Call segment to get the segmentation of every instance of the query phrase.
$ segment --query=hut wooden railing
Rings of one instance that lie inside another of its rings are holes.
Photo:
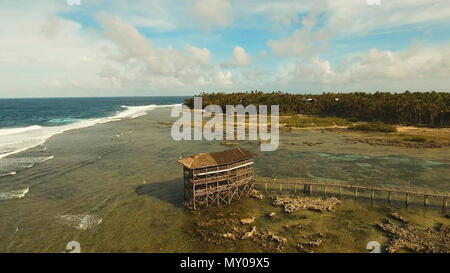
[[[422,196],[424,200],[424,206],[428,206],[429,202],[429,198],[437,198],[442,199],[442,207],[447,210],[447,201],[450,195],[447,193],[435,193],[415,191],[408,189],[403,190],[399,189],[392,189],[377,187],[355,185],[339,183],[323,183],[311,181],[299,178],[298,179],[292,178],[277,178],[255,177],[255,184],[263,184],[266,192],[268,191],[268,185],[278,185],[280,192],[283,190],[283,185],[291,185],[295,194],[298,186],[303,186],[303,191],[308,194],[311,195],[313,191],[313,186],[321,188],[325,198],[327,195],[327,189],[334,188],[338,188],[338,197],[341,197],[342,193],[342,189],[351,189],[354,193],[354,198],[358,199],[358,190],[370,191],[370,198],[373,202],[375,198],[375,192],[382,192],[387,193],[387,198],[390,203],[392,199],[392,193],[403,194],[405,203],[407,206],[410,200],[410,196]]]
[[[203,168],[194,170],[193,173],[194,176],[204,175],[217,173],[229,171],[238,168],[248,165],[252,165],[253,163],[253,159],[249,159],[249,160],[240,161],[232,164],[221,165],[217,166]]]
[[[215,175],[207,176],[200,178],[191,178],[188,180],[192,183],[194,183],[197,185],[206,184],[212,182],[223,180],[228,180],[230,177],[243,175],[246,174],[253,174],[253,168],[252,168],[248,166],[244,166],[244,167],[239,168],[235,171],[232,173],[228,171],[223,173],[216,173]]]

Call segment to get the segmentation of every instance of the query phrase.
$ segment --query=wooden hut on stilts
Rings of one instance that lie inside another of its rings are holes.
[[[254,160],[255,154],[240,148],[233,149],[219,152],[203,153],[178,160],[176,161],[183,165],[184,185],[184,199],[186,204],[194,210],[205,208],[211,206],[219,206],[225,204],[231,204],[232,200],[237,200],[253,191],[254,187]]]

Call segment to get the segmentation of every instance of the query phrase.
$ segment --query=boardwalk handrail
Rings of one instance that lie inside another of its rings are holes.
[[[289,181],[288,179],[284,178],[277,178],[273,179],[265,177],[255,177],[255,183],[260,184],[264,184],[266,183],[271,184],[294,185],[315,185],[329,187],[336,187],[356,189],[361,189],[365,190],[387,192],[408,194],[412,195],[428,197],[444,198],[449,198],[449,193],[431,193],[406,190],[392,189],[376,187],[364,186],[347,184],[325,183],[312,181],[308,181],[302,178],[294,179],[296,178],[288,178],[291,179],[299,180],[300,182]]]

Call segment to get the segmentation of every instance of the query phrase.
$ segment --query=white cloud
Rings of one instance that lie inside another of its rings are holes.
[[[232,76],[230,72],[225,73],[216,71],[216,69],[211,63],[211,53],[209,49],[205,48],[198,48],[191,45],[187,45],[184,50],[177,50],[170,46],[165,49],[156,47],[150,40],[145,37],[133,26],[124,22],[120,18],[106,14],[103,14],[98,17],[104,29],[104,36],[109,39],[114,43],[114,48],[110,49],[108,57],[114,70],[110,68],[106,71],[102,71],[101,75],[105,77],[110,76],[112,79],[119,80],[123,86],[136,86],[142,88],[147,87],[158,91],[165,90],[171,90],[179,88],[186,90],[194,90],[199,87],[220,87],[227,86],[232,84]],[[130,75],[125,77],[123,74],[126,70]]]
[[[233,51],[233,55],[235,60],[238,65],[243,66],[249,66],[250,64],[250,59],[245,50],[245,49],[239,46],[236,46]]]
[[[315,11],[308,14],[308,15],[302,18],[302,27],[294,31],[290,37],[280,41],[269,40],[267,44],[278,57],[300,57],[306,55],[310,55],[324,50],[329,46],[327,42],[331,39],[330,31],[322,27],[317,29],[315,28],[317,24],[317,19],[320,13]]]
[[[200,49],[193,46],[188,46],[187,49],[194,58],[202,64],[205,65],[209,65],[211,61],[211,52],[206,48],[204,48]]]
[[[39,3],[18,0],[3,2],[0,11],[0,80],[1,84],[0,97],[23,96],[64,96],[164,94],[186,94],[203,90],[250,90],[258,88],[294,89],[305,84],[336,87],[345,86],[366,88],[411,89],[415,87],[425,89],[448,89],[450,74],[450,45],[438,47],[434,41],[438,24],[450,19],[450,6],[443,0],[382,1],[381,6],[368,6],[364,0],[277,1],[253,0],[231,2],[226,0],[194,0],[183,2],[172,0],[134,1],[132,6],[126,0],[111,1],[83,1],[83,21],[70,20],[80,7],[69,6],[63,1]],[[352,44],[330,43],[336,38],[364,39],[364,35],[398,31],[398,27],[417,28],[424,33],[430,25],[435,27],[428,31],[429,46],[419,45],[400,51],[373,49],[360,53],[351,50]],[[253,40],[241,42],[229,52],[222,51],[236,40],[230,40],[228,35],[256,28],[276,37],[285,36],[285,39],[268,39],[269,50],[256,46]],[[330,51],[332,44],[345,54],[345,61],[336,64]],[[174,46],[164,42],[173,39],[179,30],[184,40],[175,39]],[[232,26],[233,17],[238,19],[237,24],[225,32],[213,30]],[[221,59],[228,55],[228,60],[219,64],[214,57]],[[211,31],[207,34],[198,31],[192,26]],[[90,24],[97,19],[102,29],[100,34],[97,24]],[[281,31],[274,34],[272,26],[280,27]],[[267,56],[273,53],[283,59]],[[302,27],[293,29],[300,22]],[[99,17],[91,18],[96,13]]]
[[[233,58],[227,60],[223,62],[220,66],[223,68],[230,68],[245,67],[249,67],[251,64],[250,56],[246,53],[245,49],[239,46],[235,46],[233,50]]]
[[[215,27],[226,27],[232,24],[232,11],[230,2],[227,0],[195,0],[190,10],[193,19],[197,26],[205,30],[210,30]]]
[[[221,71],[217,73],[216,78],[218,81],[226,85],[231,85],[233,83],[232,78],[232,73],[229,71],[225,73],[224,73]]]
[[[5,4],[0,11],[1,24],[0,39],[0,59],[1,81],[0,97],[30,96],[62,96],[78,94],[89,95],[95,90],[106,84],[103,79],[97,76],[104,55],[101,49],[106,43],[98,39],[89,32],[84,32],[80,24],[54,15],[65,10],[65,6],[61,7],[57,5],[31,5],[28,9],[21,8],[19,2],[10,5]]]
[[[278,81],[286,86],[294,86],[303,83],[311,83],[319,85],[333,85],[334,88],[341,87],[346,87],[351,88],[357,86],[363,86],[364,88],[378,90],[383,87],[389,90],[404,90],[409,89],[424,90],[437,89],[446,90],[450,82],[450,44],[443,47],[427,47],[415,46],[405,50],[397,52],[389,51],[381,51],[377,49],[372,49],[358,57],[352,62],[342,64],[333,69],[328,61],[323,61],[316,57],[312,58],[309,62],[301,61],[289,62],[281,66],[278,76]]]

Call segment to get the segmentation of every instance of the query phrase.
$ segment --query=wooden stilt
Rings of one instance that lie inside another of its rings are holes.
[[[355,201],[357,199],[358,193],[358,188],[355,188],[354,195]]]
[[[297,188],[296,190],[296,185],[294,183],[294,194],[296,194]]]
[[[280,194],[282,191],[282,184],[280,182],[279,187]]]
[[[409,202],[409,193],[405,193],[405,205],[408,206]]]
[[[342,188],[343,187],[339,187],[338,197],[341,198]]]
[[[424,198],[424,207],[427,207],[428,205],[428,196],[425,195]]]
[[[371,201],[374,201],[375,193],[375,192],[373,189],[371,192]]]
[[[313,185],[311,184],[309,184],[309,189],[308,190],[310,197],[312,195],[312,191]]]
[[[268,183],[265,183],[265,191],[267,194],[268,190]]]
[[[217,202],[217,206],[220,207],[220,193],[219,188],[219,184],[218,182],[216,183],[217,189],[216,187],[217,192],[216,194]]]
[[[391,201],[391,193],[389,190],[388,195],[388,202],[390,205]]]
[[[193,186],[193,209],[196,210],[196,188],[194,183]]]
[[[327,187],[325,186],[323,186],[323,198],[326,199],[327,197]]]

